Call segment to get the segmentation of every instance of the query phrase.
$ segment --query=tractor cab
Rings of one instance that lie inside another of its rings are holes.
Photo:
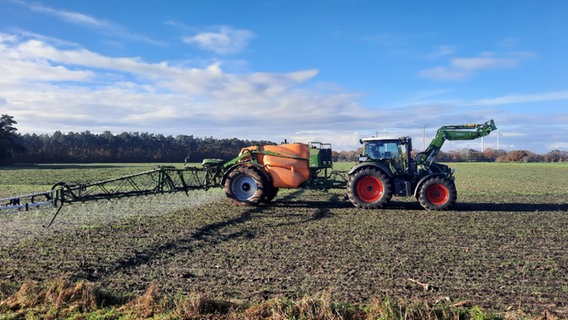
[[[362,147],[362,152],[359,159],[359,163],[368,162],[380,162],[386,165],[393,175],[404,175],[407,169],[411,148],[411,141],[410,137],[391,138],[377,137],[361,139]]]

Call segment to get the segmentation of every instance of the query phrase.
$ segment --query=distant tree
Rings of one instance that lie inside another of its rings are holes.
[[[353,151],[354,150],[348,151],[343,150],[338,152],[336,151],[332,151],[332,160],[335,162],[356,162],[359,158],[359,156],[362,152],[362,148],[358,148],[357,150]]]
[[[482,154],[485,161],[489,161],[492,162],[496,159],[499,151],[491,148],[486,148],[488,149],[483,150]]]
[[[4,114],[0,116],[0,163],[6,162],[9,158],[10,159],[15,151],[22,151],[23,149],[17,142],[17,137],[16,133],[17,129],[13,126],[18,123],[13,119],[13,116]]]
[[[526,158],[528,154],[527,155],[527,151],[523,150],[514,150],[507,153],[506,161],[509,162],[522,162],[524,158]]]
[[[543,161],[543,157],[533,153],[527,150],[514,150],[507,153],[506,161],[509,162],[538,162]]]
[[[483,155],[486,161],[495,162],[496,160],[497,162],[500,157],[506,157],[507,152],[501,149],[498,150],[490,148],[488,148],[483,151]]]
[[[559,162],[568,161],[568,153],[567,151],[553,150],[543,156],[545,162]]]
[[[437,156],[436,157],[436,161],[439,162],[451,162],[452,160],[451,155],[448,153],[444,152],[440,150]]]

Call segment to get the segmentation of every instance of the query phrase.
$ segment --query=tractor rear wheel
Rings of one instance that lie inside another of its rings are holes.
[[[225,182],[224,187],[226,195],[238,205],[257,205],[264,201],[267,197],[265,193],[268,188],[272,188],[267,181],[263,174],[256,168],[252,166],[239,166],[230,172]]]
[[[457,199],[457,191],[453,180],[442,177],[433,177],[424,182],[421,187],[418,197],[420,203],[426,210],[446,210],[452,208]]]
[[[358,208],[370,209],[381,208],[391,200],[392,196],[392,185],[390,179],[382,172],[373,168],[364,168],[349,176],[347,191],[350,201]]]

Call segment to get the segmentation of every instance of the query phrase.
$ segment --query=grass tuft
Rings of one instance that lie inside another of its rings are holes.
[[[454,319],[463,320],[531,319],[553,320],[558,319],[556,315],[548,312],[540,316],[534,317],[528,316],[520,311],[503,315],[487,313],[479,307],[464,303],[450,304],[445,301],[430,303],[423,301],[411,301],[387,297],[383,299],[374,299],[367,305],[360,305],[333,302],[331,292],[327,290],[311,296],[307,295],[296,301],[285,298],[274,298],[258,304],[236,303],[220,300],[198,293],[171,295],[162,293],[154,283],[139,297],[126,301],[123,295],[117,294],[114,298],[110,292],[98,289],[93,282],[79,281],[74,283],[63,277],[46,284],[28,280],[23,283],[18,291],[0,303],[0,319],[20,319],[24,318],[59,319],[63,318],[74,319],[222,319],[237,320],[276,319],[369,320],[373,319],[392,320]],[[109,302],[121,302],[110,306]]]
[[[333,304],[331,300],[331,291],[323,291],[313,296],[303,296],[299,301],[294,301],[282,298],[275,298],[267,301],[260,304],[251,306],[239,315],[244,319],[338,319],[362,319],[358,313],[352,310],[363,311],[356,308],[348,307],[343,304]]]
[[[81,281],[74,283],[65,278],[61,278],[51,282],[45,287],[34,281],[30,280],[26,280],[17,292],[5,300],[0,303],[0,310],[12,311],[16,315],[28,314],[43,315],[47,318],[58,318],[63,315],[90,312],[98,308],[95,287],[93,283]]]

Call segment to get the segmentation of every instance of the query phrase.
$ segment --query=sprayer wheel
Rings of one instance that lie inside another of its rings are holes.
[[[230,172],[225,182],[224,187],[226,195],[238,205],[257,205],[264,201],[267,197],[265,193],[268,185],[267,181],[259,170],[252,166],[241,165]]]

